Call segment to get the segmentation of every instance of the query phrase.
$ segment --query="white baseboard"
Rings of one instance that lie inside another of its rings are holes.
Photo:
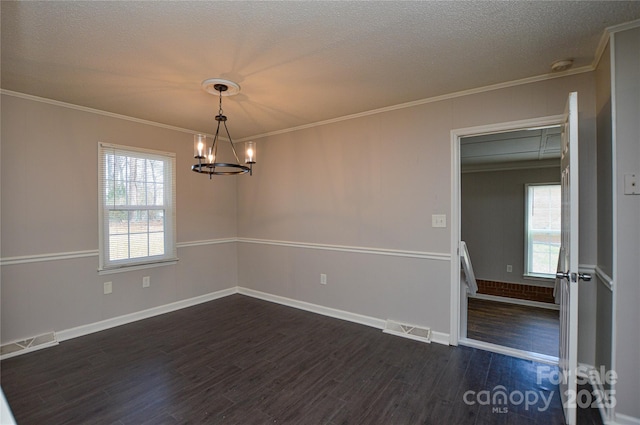
[[[501,302],[520,305],[541,308],[549,309],[554,310],[559,310],[559,304],[554,304],[535,301],[513,298],[484,294],[477,293],[469,298],[475,298],[484,300]]]
[[[446,345],[450,345],[450,335],[447,333],[439,332],[435,331],[431,331],[431,341],[439,344]]]
[[[386,320],[358,314],[284,297],[242,287],[230,288],[152,308],[76,327],[55,332],[55,343],[38,347],[38,349],[56,345],[60,342],[94,333],[159,315],[182,309],[221,298],[238,293],[244,295],[331,317],[356,323],[384,330]],[[449,345],[449,334],[432,331],[432,341],[444,345]],[[14,355],[25,354],[35,350],[35,348],[22,350]]]
[[[535,361],[541,363],[556,365],[558,364],[558,357],[522,350],[476,340],[464,338],[460,338],[458,342],[461,345],[493,352],[527,360]]]
[[[238,293],[244,295],[296,308],[302,310],[311,312],[364,325],[380,329],[385,329],[386,320],[380,319],[336,309],[280,296],[242,287],[238,287]]]
[[[383,330],[386,324],[386,320],[358,314],[310,303],[289,298],[270,294],[255,290],[242,287],[238,287],[238,293],[244,295],[264,300],[315,313],[368,326]],[[449,335],[445,333],[431,331],[431,341],[445,345],[449,345]]]
[[[148,309],[108,319],[102,321],[80,326],[62,331],[56,332],[56,337],[59,342],[86,335],[119,326],[148,318],[185,308],[217,299],[237,293],[236,287],[230,288],[199,296]]]

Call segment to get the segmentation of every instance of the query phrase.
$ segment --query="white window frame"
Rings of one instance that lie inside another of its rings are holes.
[[[176,183],[176,168],[175,153],[159,151],[141,148],[98,142],[98,199],[99,231],[99,273],[103,274],[171,264],[175,264],[177,260],[176,237]],[[163,187],[163,206],[152,206],[146,205],[140,206],[107,204],[106,157],[110,154],[114,154],[137,158],[141,158],[161,161],[165,164]],[[109,212],[115,209],[120,210],[164,210],[164,253],[159,255],[113,260],[109,259]]]
[[[529,188],[537,186],[556,186],[560,187],[560,182],[549,182],[547,183],[533,183],[525,184],[524,191],[525,211],[524,224],[524,277],[530,278],[547,279],[551,279],[555,278],[555,273],[540,273],[531,271],[532,263],[532,253],[530,249],[529,226],[529,220],[531,205],[529,201]],[[560,235],[560,229],[556,232]]]

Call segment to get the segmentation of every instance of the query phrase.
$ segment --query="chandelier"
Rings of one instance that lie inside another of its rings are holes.
[[[194,134],[194,157],[198,162],[191,167],[192,171],[203,174],[208,174],[210,179],[213,175],[235,175],[248,173],[252,176],[252,167],[256,162],[256,151],[255,142],[245,142],[245,154],[244,165],[240,164],[235,147],[226,124],[227,118],[223,113],[222,104],[222,97],[237,94],[240,90],[240,86],[232,81],[215,78],[203,81],[202,86],[204,90],[211,94],[217,94],[219,98],[219,108],[218,113],[215,117],[217,124],[216,131],[209,146],[207,139],[212,139],[204,134]],[[223,142],[220,134],[221,124],[236,161],[237,162],[216,162],[218,151],[218,147]]]

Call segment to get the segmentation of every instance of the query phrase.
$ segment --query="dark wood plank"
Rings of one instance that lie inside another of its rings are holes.
[[[473,298],[468,298],[467,338],[552,356],[558,356],[559,332],[559,312],[555,310]]]
[[[413,341],[385,334],[375,329],[238,295],[226,298],[68,341],[54,347],[6,360],[1,363],[2,385],[19,425],[40,424],[257,424],[395,424],[562,424],[562,411],[556,387],[547,382],[536,383],[536,371],[539,364],[466,347],[450,347]],[[464,396],[467,392],[490,391],[500,384],[510,391],[541,391],[555,396],[549,409],[542,412],[520,406],[508,406],[508,412],[497,412],[489,406],[469,402]],[[599,424],[597,411],[582,411],[580,418],[589,424]]]

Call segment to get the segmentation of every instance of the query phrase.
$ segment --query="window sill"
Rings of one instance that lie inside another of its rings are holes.
[[[174,258],[176,259],[172,259],[159,262],[142,264],[130,265],[128,266],[126,265],[116,268],[98,269],[98,275],[106,275],[125,272],[154,268],[164,266],[174,265],[178,263],[179,258]]]

